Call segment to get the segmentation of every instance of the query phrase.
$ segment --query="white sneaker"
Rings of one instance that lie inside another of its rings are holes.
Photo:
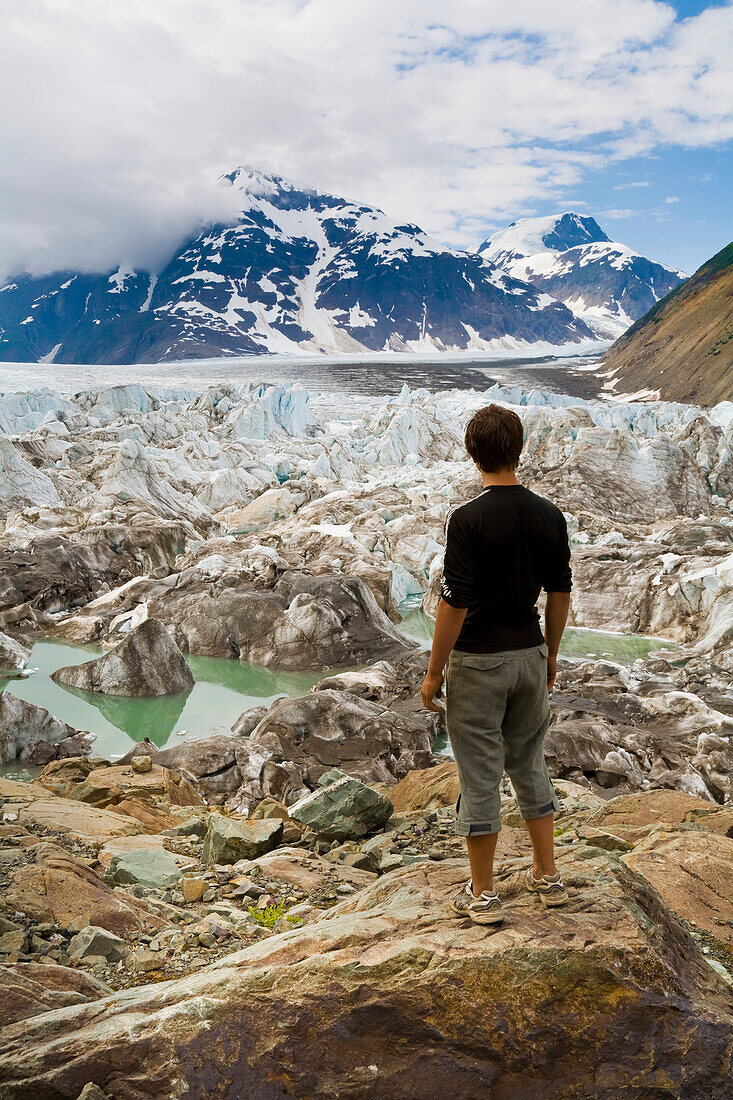
[[[468,917],[476,924],[492,924],[502,922],[504,915],[498,894],[484,891],[479,897],[474,896],[472,889],[472,884],[470,881],[450,899],[450,907],[458,916]]]

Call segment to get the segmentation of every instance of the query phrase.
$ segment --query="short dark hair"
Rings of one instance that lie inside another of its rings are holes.
[[[465,445],[469,455],[484,473],[493,473],[506,469],[515,469],[518,464],[523,445],[523,425],[518,415],[511,410],[495,404],[491,404],[476,411],[467,425],[465,435]]]

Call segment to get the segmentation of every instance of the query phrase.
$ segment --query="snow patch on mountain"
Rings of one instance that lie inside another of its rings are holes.
[[[594,332],[601,338],[615,339],[685,278],[685,273],[650,260],[626,245],[612,241],[594,219],[571,212],[546,217],[522,219],[489,237],[477,252],[515,278],[528,282],[565,305]]]
[[[397,223],[376,208],[295,184],[290,179],[242,166],[222,177],[222,185],[233,189],[239,214],[228,223],[209,226],[188,241],[159,272],[134,272],[121,264],[115,272],[98,275],[63,272],[37,278],[18,277],[0,298],[0,360],[36,362],[53,352],[56,363],[126,363],[259,354],[356,354],[366,352],[436,353],[586,345],[595,333],[545,288],[538,289],[479,255],[447,248],[411,223]]]

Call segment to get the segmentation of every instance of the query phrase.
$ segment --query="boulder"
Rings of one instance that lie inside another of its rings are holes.
[[[416,864],[384,877],[301,926],[263,940],[188,977],[126,989],[97,1004],[71,1007],[6,1028],[0,1039],[0,1092],[11,1100],[38,1095],[73,1097],[91,1080],[113,1097],[203,1099],[215,1088],[232,1096],[382,1097],[391,1100],[412,1096],[586,1098],[614,1100],[632,1091],[639,1096],[727,1099],[730,1094],[730,1060],[733,1019],[728,988],[651,886],[613,857],[576,861],[569,855],[562,865],[572,901],[561,914],[545,910],[522,886],[524,867],[501,880],[507,922],[490,932],[452,914],[447,901],[466,881],[466,860]]]
[[[174,769],[189,777],[209,805],[229,804],[246,815],[269,791],[264,768],[272,756],[266,748],[234,736],[217,735],[212,737],[183,743],[155,754],[155,763],[169,769]],[[300,779],[297,786],[302,787]]]
[[[334,769],[321,775],[318,789],[295,803],[289,810],[291,817],[312,829],[325,839],[342,841],[358,839],[383,826],[392,814],[393,806],[390,799],[356,779]]]
[[[159,696],[189,691],[194,683],[194,679],[181,653],[163,624],[155,619],[148,619],[132,630],[114,650],[94,660],[78,665],[60,668],[52,674],[52,679],[62,685],[115,696],[138,697]]]
[[[0,764],[5,764],[17,759],[24,762],[45,764],[56,756],[78,756],[88,753],[93,737],[87,734],[83,735],[77,730],[51,715],[46,709],[20,699],[6,689],[0,693]]]
[[[182,876],[180,868],[172,855],[163,849],[147,847],[114,855],[110,863],[108,874],[109,879],[118,885],[134,884],[153,889],[161,889],[165,887],[178,884]]]
[[[444,806],[455,805],[460,791],[460,786],[456,761],[449,760],[430,768],[415,770],[408,773],[402,780],[389,790],[389,797],[397,813],[423,809],[430,810]]]
[[[88,956],[101,956],[105,958],[111,963],[117,962],[125,958],[127,951],[127,946],[124,940],[102,928],[91,925],[84,928],[72,938],[69,946],[68,953],[72,958],[83,959]]]
[[[303,770],[308,786],[313,787],[324,771],[337,766],[366,783],[392,783],[414,769],[435,763],[431,750],[433,732],[422,719],[418,720],[346,691],[322,689],[301,697],[277,699],[247,739],[249,743],[265,749],[277,759],[293,762]]]
[[[633,850],[622,856],[623,862],[648,880],[658,891],[670,910],[727,945],[733,952],[733,839],[705,831],[703,818],[701,827],[688,826],[682,830],[671,832],[663,827],[656,828],[634,846]]]
[[[152,914],[144,903],[122,892],[113,892],[100,876],[85,864],[53,845],[45,842],[36,848],[36,862],[12,869],[4,896],[5,904],[37,921],[54,923],[68,928],[74,922],[77,928],[90,924],[121,935],[137,930],[155,930],[165,926],[166,922]]]
[[[0,631],[0,676],[7,677],[20,674],[24,670],[31,655],[31,651],[13,638]]]
[[[241,859],[252,859],[269,851],[276,847],[282,838],[284,822],[281,818],[273,818],[250,820],[225,817],[221,814],[213,813],[209,816],[207,830],[204,840],[202,859],[207,864],[232,864]]]

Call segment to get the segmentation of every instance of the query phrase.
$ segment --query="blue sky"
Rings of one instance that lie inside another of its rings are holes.
[[[14,101],[0,115],[0,276],[23,270],[108,270],[119,265],[153,269],[201,223],[235,216],[216,178],[241,163],[280,173],[303,184],[379,206],[398,221],[414,221],[438,240],[458,248],[474,248],[492,231],[520,218],[572,209],[595,215],[611,236],[667,264],[691,271],[732,238],[729,189],[733,135],[733,4],[677,0],[370,0],[98,0],[25,0],[21,5],[0,5],[0,68]]]
[[[580,187],[573,188],[568,193],[566,205],[595,215],[610,237],[618,239],[651,258],[692,273],[700,264],[733,239],[731,188],[733,164],[730,148],[694,149],[663,148],[652,154],[622,162],[609,171],[589,175]]]

